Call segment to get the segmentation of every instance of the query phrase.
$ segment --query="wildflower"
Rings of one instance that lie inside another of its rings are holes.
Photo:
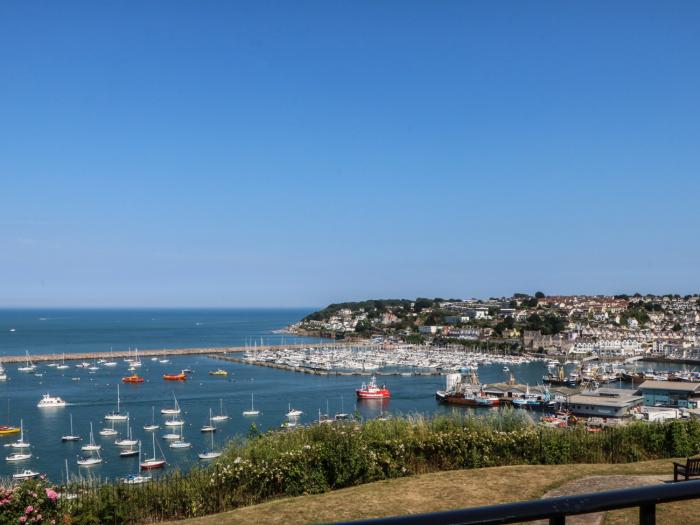
[[[46,495],[51,501],[55,501],[56,500],[58,496],[57,492],[52,489],[48,488],[45,489]]]
[[[26,516],[22,516],[19,518],[19,522],[21,523],[25,523],[27,519]]]
[[[29,514],[34,510],[33,506],[29,505],[30,506],[27,506],[25,510],[25,514]]]

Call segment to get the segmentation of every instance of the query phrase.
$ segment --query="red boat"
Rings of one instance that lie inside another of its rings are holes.
[[[184,381],[188,378],[184,372],[180,372],[179,374],[164,374],[163,377],[164,380],[177,381]]]
[[[376,383],[376,379],[373,375],[369,384],[362,383],[362,387],[356,390],[356,394],[359,399],[387,399],[391,397],[390,391],[383,384],[382,387],[378,387]]]
[[[125,377],[122,378],[122,381],[126,383],[143,383],[145,379],[141,377],[136,374],[133,374],[133,375]]]

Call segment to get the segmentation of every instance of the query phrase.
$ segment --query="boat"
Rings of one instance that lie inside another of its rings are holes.
[[[119,447],[128,447],[132,448],[134,446],[138,444],[138,440],[134,440],[131,431],[130,425],[130,421],[127,419],[127,428],[126,437],[122,439],[115,440],[114,444]]]
[[[259,415],[260,411],[254,409],[254,400],[253,393],[251,393],[251,406],[250,410],[246,410],[241,413],[245,416],[255,416]],[[291,411],[291,406],[290,409]]]
[[[0,436],[9,435],[20,432],[20,428],[12,426],[2,425],[0,425]]]
[[[67,403],[59,397],[53,397],[46,393],[42,398],[37,405],[38,408],[44,408],[65,407]]]
[[[172,427],[183,426],[185,422],[181,419],[176,418],[174,414],[173,417],[165,422],[165,426],[170,427]]]
[[[73,432],[73,423],[72,414],[70,414],[70,433],[67,435],[62,436],[62,441],[65,442],[79,441],[81,439],[80,436],[74,435]]]
[[[85,467],[91,467],[102,463],[103,461],[98,451],[97,450],[93,452],[95,452],[96,456],[91,455],[87,457],[80,457],[77,461],[77,465]]]
[[[16,452],[18,453],[13,453],[8,456],[5,457],[6,461],[10,462],[14,462],[26,460],[30,459],[33,455],[29,452]]]
[[[155,415],[154,417],[155,412],[155,408],[156,407],[152,406],[152,423],[149,425],[144,425],[143,428],[146,431],[153,431],[158,429],[159,425],[155,424]]]
[[[111,423],[111,427],[104,428],[99,431],[99,435],[108,437],[118,435],[118,431],[114,429],[114,420],[112,420]]]
[[[139,471],[138,473],[128,475],[121,481],[126,484],[135,485],[146,483],[151,481],[152,477],[149,475],[141,475]],[[139,440],[139,445],[135,452],[139,457],[139,465],[141,462],[141,443]],[[122,455],[127,451],[123,451],[120,455]]]
[[[437,400],[443,403],[486,408],[498,406],[500,402],[499,398],[485,393],[478,377],[476,370],[473,368],[467,373],[462,373],[448,374],[446,377],[446,389],[441,391],[437,391],[435,395]]]
[[[23,424],[23,419],[20,422],[20,437],[17,441],[4,445],[7,447],[18,448],[22,449],[25,448],[29,448],[31,445],[27,442],[24,441]]]
[[[165,374],[162,376],[164,380],[173,381],[183,381],[187,380],[187,375],[183,372],[178,373],[180,374]]]
[[[220,414],[216,415],[211,418],[212,421],[217,421],[217,422],[221,421],[225,421],[230,419],[230,416],[224,414],[223,407],[223,401],[224,400],[220,399]]]
[[[71,368],[67,365],[65,363],[65,353],[63,353],[62,356],[62,361],[60,365],[59,363],[56,367],[57,370],[63,370]]]
[[[39,474],[38,472],[30,470],[31,469],[24,469],[23,471],[13,474],[12,477],[13,480],[23,480],[36,478]]]
[[[300,416],[303,415],[303,411],[297,409],[293,409],[291,408],[291,404],[289,404],[288,407],[288,411],[285,415],[289,418],[295,418]]]
[[[228,371],[222,369],[218,369],[216,370],[207,372],[210,374],[208,375],[217,376],[228,376]]]
[[[180,435],[176,433],[167,433],[162,436],[162,438],[163,440],[170,441],[176,440],[180,438]]]
[[[517,408],[532,409],[539,409],[554,408],[555,402],[551,398],[549,391],[545,386],[544,392],[541,394],[530,393],[529,386],[526,386],[526,391],[523,395],[512,400],[512,405]]]
[[[198,458],[201,460],[212,460],[217,458],[221,456],[223,452],[214,450],[214,443],[213,434],[211,434],[211,447],[208,451],[198,454]]]
[[[0,381],[4,381],[7,380],[7,376],[5,368],[3,367],[1,363],[0,364]]]
[[[164,349],[163,354],[163,358],[160,359],[156,358],[157,361],[162,364],[166,364],[170,362],[170,361],[167,357],[167,353]]]
[[[91,421],[90,426],[89,443],[81,447],[82,452],[83,451],[98,451],[101,449],[101,445],[96,444],[94,438],[93,427]]]
[[[137,455],[141,456],[140,455],[140,448],[141,442],[137,441],[139,448],[133,448],[133,445],[128,448],[124,450],[120,451],[120,457],[131,457]]]
[[[191,447],[191,443],[184,441],[183,434],[183,428],[181,425],[180,430],[180,434],[179,439],[174,441],[170,443],[169,447],[175,449],[186,449]]]
[[[210,407],[209,414],[209,424],[202,427],[201,428],[201,432],[212,432],[210,433],[216,432],[217,428],[213,425],[212,420],[212,411]]]
[[[337,421],[342,421],[349,420],[351,416],[348,414],[344,412],[344,400],[342,394],[341,396],[341,412],[335,414],[334,419]]]
[[[28,373],[34,372],[37,368],[37,366],[33,364],[30,358],[29,352],[27,350],[26,353],[26,362],[25,366],[18,367],[17,371],[26,372],[30,372]]]
[[[173,393],[174,403],[173,408],[165,408],[160,410],[161,414],[166,415],[173,415],[180,414],[181,410],[174,394]]]
[[[134,374],[122,378],[122,382],[127,383],[142,383],[144,382],[144,378],[135,373]]]
[[[120,413],[120,395],[119,384],[117,384],[117,410],[109,413],[105,415],[104,419],[110,421],[124,421],[128,419],[128,415]]]
[[[359,399],[387,399],[391,397],[390,391],[389,391],[384,384],[381,388],[377,386],[375,376],[372,376],[369,384],[362,383],[362,387],[356,390],[356,394]]]
[[[140,469],[145,470],[150,470],[164,467],[166,465],[166,461],[164,457],[158,458],[156,457],[155,444],[155,434],[152,434],[153,444],[153,457],[140,461]]]

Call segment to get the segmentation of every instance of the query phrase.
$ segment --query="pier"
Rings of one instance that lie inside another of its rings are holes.
[[[47,362],[64,360],[69,361],[90,361],[100,359],[134,357],[136,350],[139,357],[145,357],[162,356],[166,354],[170,356],[197,355],[221,355],[248,352],[255,348],[249,346],[232,346],[228,347],[196,348],[164,349],[126,350],[99,352],[75,353],[29,354],[32,362]],[[329,347],[329,343],[308,343],[304,344],[288,344],[283,347],[275,345],[256,346],[255,350],[260,351],[278,350],[282,348],[298,350],[313,348],[323,349]],[[25,355],[0,356],[0,360],[3,364],[14,363],[24,363],[27,359]],[[333,347],[344,346],[352,346],[348,343],[332,342]]]

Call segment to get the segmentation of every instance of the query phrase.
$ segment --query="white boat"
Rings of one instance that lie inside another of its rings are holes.
[[[26,351],[26,362],[25,366],[20,367],[19,366],[17,370],[23,372],[34,372],[37,368],[37,366],[33,364],[30,358],[29,353],[30,352]]]
[[[44,408],[65,407],[66,403],[62,398],[58,397],[53,397],[46,393],[38,403],[37,406],[39,408]]]
[[[148,470],[165,467],[166,462],[165,457],[158,458],[156,457],[155,448],[155,434],[152,434],[153,442],[153,457],[141,461],[139,465],[142,470]]]
[[[38,476],[39,474],[38,472],[30,470],[31,469],[26,469],[21,472],[16,473],[12,475],[12,479],[15,480],[21,480],[32,479]]]
[[[14,442],[4,445],[7,447],[17,448],[22,449],[29,448],[30,444],[24,441],[23,425],[23,421],[21,418],[20,427],[20,439]]]
[[[149,475],[142,475],[137,470],[137,473],[128,475],[121,481],[126,484],[134,485],[146,483],[151,481],[152,477]],[[141,443],[139,440],[139,444],[137,452],[139,459],[139,465],[141,462]]]
[[[182,432],[182,427],[180,427],[180,435],[178,440],[172,442],[169,446],[170,448],[177,449],[186,449],[191,447],[191,443],[184,441],[183,435]]]
[[[251,406],[250,410],[247,410],[243,411],[243,415],[246,416],[255,416],[259,415],[260,411],[254,409],[254,396],[252,392],[251,395]]]
[[[199,453],[198,456],[200,460],[212,460],[217,458],[221,456],[222,452],[214,450],[214,443],[213,434],[211,434],[211,446],[210,450],[202,453]]]
[[[155,407],[152,407],[152,421],[150,425],[144,425],[143,428],[146,431],[153,431],[158,429],[159,425],[155,424],[155,417],[154,415],[155,411]]]
[[[302,411],[297,409],[292,409],[290,404],[288,408],[288,412],[286,413],[286,417],[291,418],[295,418],[300,416],[304,414],[303,413]]]
[[[94,438],[92,422],[90,424],[90,428],[89,443],[81,447],[81,450],[86,451],[92,452],[93,451],[98,451],[101,449],[101,445],[96,444]]]
[[[138,444],[138,440],[134,440],[131,434],[130,422],[127,419],[127,430],[125,439],[121,439],[114,441],[115,445],[119,447],[132,447]]]
[[[114,420],[112,420],[111,423],[111,427],[107,427],[100,430],[99,433],[102,436],[109,437],[113,436],[118,435],[118,431],[114,428]]]
[[[181,410],[179,406],[178,402],[174,394],[173,393],[174,403],[173,408],[164,408],[160,410],[161,414],[166,415],[173,415],[180,414]]]
[[[109,413],[105,415],[105,420],[116,421],[126,421],[129,417],[125,414],[120,414],[120,395],[119,384],[117,384],[117,410]]]
[[[77,459],[77,465],[85,467],[91,467],[101,463],[103,461],[99,454],[99,451],[95,451],[97,456],[84,457]]]
[[[175,433],[167,433],[162,436],[162,439],[169,441],[176,440],[180,438],[180,435]]]
[[[74,435],[73,432],[73,425],[72,414],[70,414],[70,433],[67,435],[62,436],[61,440],[65,442],[74,441],[78,441],[80,440],[80,436]]]
[[[19,452],[17,453],[13,453],[8,456],[5,457],[6,461],[11,462],[21,461],[30,459],[32,456],[32,454],[28,452]]]
[[[202,427],[201,426],[201,431],[204,432],[216,432],[217,428],[212,424],[212,411],[210,407],[209,414],[209,424]]]
[[[5,368],[3,367],[1,363],[0,364],[0,381],[4,381],[7,380],[7,376]]]
[[[64,370],[70,368],[68,364],[67,366],[65,363],[65,353],[63,353],[62,356],[62,363],[56,366],[56,369],[59,370]]]
[[[170,427],[178,427],[183,426],[185,422],[181,419],[176,419],[173,415],[173,418],[165,422],[165,426]]]
[[[164,349],[163,353],[163,357],[164,358],[158,359],[159,363],[164,364],[166,364],[170,362],[170,361],[167,357],[167,353]]]
[[[220,414],[216,415],[211,418],[212,421],[220,422],[221,421],[225,421],[230,419],[230,416],[224,414],[223,407],[223,401],[224,400],[220,399]]]

